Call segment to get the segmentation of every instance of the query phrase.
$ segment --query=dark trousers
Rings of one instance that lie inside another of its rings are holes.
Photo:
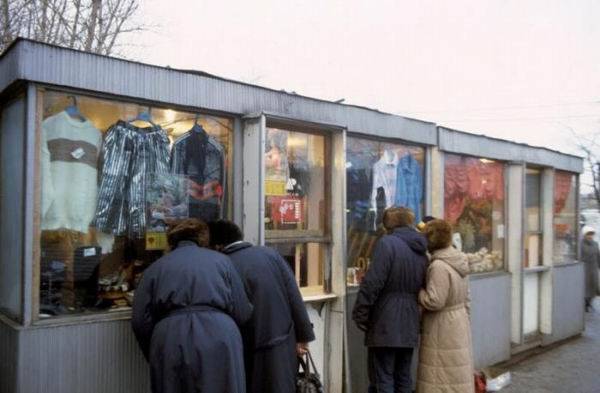
[[[411,367],[414,348],[396,348],[370,347],[368,351],[370,388],[368,393],[412,393],[412,388]]]

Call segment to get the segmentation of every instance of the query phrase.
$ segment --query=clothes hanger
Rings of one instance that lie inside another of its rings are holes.
[[[154,127],[159,127],[153,121],[151,115],[151,107],[148,107],[146,111],[140,111],[136,117],[129,120],[128,119],[128,123],[132,123],[137,121],[144,122],[148,123]]]
[[[198,134],[207,135],[207,133],[206,131],[201,124],[198,123],[199,117],[199,115],[196,115],[194,122],[194,124],[191,130]]]
[[[65,109],[65,111],[70,117],[75,118],[81,121],[81,122],[85,122],[87,120],[81,113],[78,107],[77,100],[75,96],[69,96],[68,98],[72,99],[71,105],[67,106]]]

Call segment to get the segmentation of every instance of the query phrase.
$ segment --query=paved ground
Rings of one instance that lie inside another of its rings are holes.
[[[600,297],[595,300],[595,311],[586,314],[586,329],[581,338],[576,339],[542,354],[530,358],[510,368],[512,375],[512,385],[502,390],[502,393],[587,393],[600,393]]]

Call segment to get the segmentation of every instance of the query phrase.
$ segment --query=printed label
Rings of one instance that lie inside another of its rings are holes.
[[[269,180],[265,180],[265,194],[271,196],[283,196],[287,195],[286,188],[286,182],[284,181]]]
[[[71,152],[72,157],[73,157],[76,159],[81,159],[85,154],[85,152],[83,148],[80,147]]]
[[[162,232],[146,232],[146,250],[163,250],[167,249],[167,245],[168,245],[166,233]]]
[[[84,249],[83,254],[84,257],[91,257],[96,255],[96,249],[92,247],[93,248],[88,248]]]

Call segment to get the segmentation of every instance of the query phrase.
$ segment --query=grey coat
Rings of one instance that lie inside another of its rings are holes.
[[[315,339],[313,328],[304,303],[293,274],[287,263],[275,250],[265,247],[252,246],[250,243],[242,242],[231,245],[222,251],[230,257],[244,284],[249,297],[254,306],[254,312],[250,321],[241,328],[244,343],[245,361],[248,393],[275,393],[294,392],[298,365],[295,347],[297,342],[309,342]]]
[[[598,268],[600,268],[600,252],[598,244],[596,241],[583,239],[582,244],[582,260],[585,264],[585,274],[586,278],[585,293],[585,298],[592,298],[598,294]]]

